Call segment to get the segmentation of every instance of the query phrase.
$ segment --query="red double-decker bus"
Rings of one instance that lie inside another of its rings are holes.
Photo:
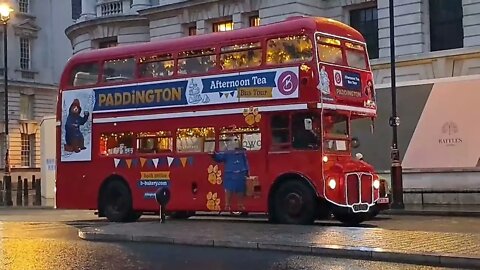
[[[160,188],[168,188],[172,195],[167,209],[172,216],[187,217],[198,211],[223,212],[267,212],[271,221],[283,223],[310,224],[316,219],[332,215],[342,222],[358,223],[368,219],[378,203],[380,183],[372,167],[365,162],[352,158],[352,138],[349,124],[357,119],[376,117],[376,108],[373,81],[365,43],[361,34],[349,26],[330,19],[311,17],[294,17],[278,23],[250,28],[83,52],[73,56],[67,63],[61,80],[57,110],[57,155],[56,202],[58,208],[91,209],[113,221],[135,221],[144,213],[159,212],[154,193]]]

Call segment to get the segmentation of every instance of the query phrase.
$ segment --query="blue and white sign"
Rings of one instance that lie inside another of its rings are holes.
[[[95,103],[93,109],[93,113],[120,111],[189,106],[232,103],[265,100],[273,100],[293,98],[298,98],[299,88],[299,74],[298,67],[283,68],[225,74],[166,81],[145,83],[93,89]]]

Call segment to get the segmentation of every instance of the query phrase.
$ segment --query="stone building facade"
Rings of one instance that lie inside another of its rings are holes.
[[[64,34],[64,29],[72,24],[71,5],[68,1],[60,0],[8,0],[14,11],[7,25],[8,60],[9,142],[9,152],[12,175],[16,181],[17,174],[26,175],[35,174],[39,176],[40,166],[40,125],[44,116],[54,114],[60,74],[65,63],[72,54],[71,47],[67,38]],[[3,33],[0,34],[1,54],[0,70],[0,171],[4,171],[5,153],[6,146],[4,104],[4,86]],[[0,27],[0,31],[3,32],[3,27]]]

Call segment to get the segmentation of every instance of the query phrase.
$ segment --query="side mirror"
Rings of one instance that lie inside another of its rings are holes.
[[[313,130],[313,128],[312,119],[307,118],[305,119],[304,120],[304,124],[305,130],[309,130],[309,131]]]
[[[351,143],[352,148],[356,149],[357,148],[360,146],[360,143],[358,138],[357,137],[353,137]]]

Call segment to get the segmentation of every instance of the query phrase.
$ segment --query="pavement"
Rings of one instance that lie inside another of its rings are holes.
[[[279,250],[312,255],[404,263],[460,268],[480,269],[480,230],[473,229],[454,233],[454,228],[449,231],[386,229],[366,225],[359,227],[344,227],[339,224],[333,226],[323,223],[307,226],[269,224],[262,220],[250,220],[239,218],[223,219],[214,219],[207,217],[195,217],[187,220],[171,220],[167,219],[166,224],[150,220],[132,223],[112,223],[100,226],[80,228],[78,234],[81,239],[93,241],[113,241],[155,243],[177,245],[183,245],[262,250]],[[480,220],[469,225],[478,227]],[[428,223],[428,218],[421,222]]]

